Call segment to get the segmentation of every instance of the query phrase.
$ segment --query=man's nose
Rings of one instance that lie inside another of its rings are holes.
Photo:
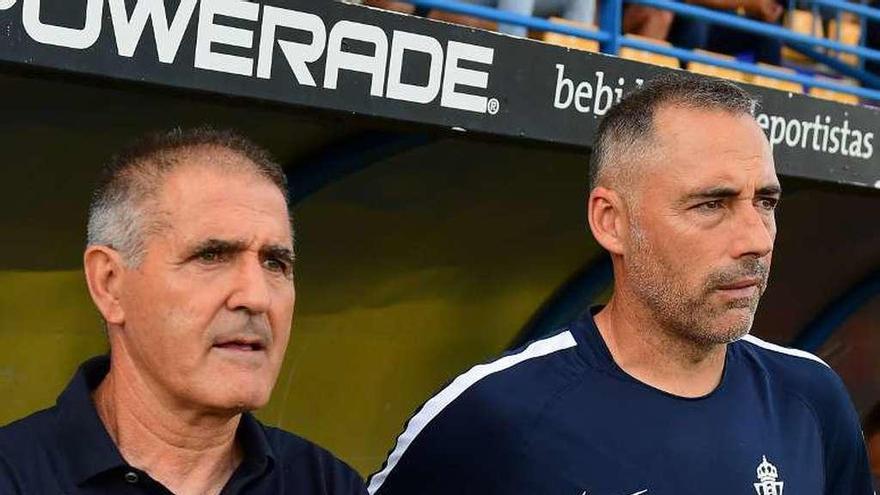
[[[226,304],[230,310],[244,310],[251,314],[260,314],[268,311],[271,300],[271,295],[265,270],[257,256],[243,255],[237,261],[234,276],[232,292]]]
[[[733,257],[752,256],[762,258],[772,251],[775,239],[775,221],[772,214],[768,215],[760,211],[753,204],[740,208],[736,215],[734,238],[731,248]]]

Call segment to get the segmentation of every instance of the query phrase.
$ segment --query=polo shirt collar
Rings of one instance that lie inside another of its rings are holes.
[[[106,354],[86,360],[79,368],[71,381],[57,399],[58,420],[60,445],[73,480],[78,486],[96,476],[111,470],[128,466],[106,429],[98,414],[91,395],[110,370],[110,358]],[[274,465],[276,456],[268,441],[264,428],[250,412],[244,412],[237,430],[237,438],[241,443],[244,454],[241,468],[251,476],[258,477]]]
[[[237,431],[237,439],[241,444],[244,456],[242,463],[247,465],[243,467],[250,473],[256,476],[261,475],[274,466],[276,457],[267,438],[264,427],[259,422],[250,412],[244,412],[241,416],[240,422]]]
[[[125,462],[101,421],[91,397],[91,393],[101,382],[109,370],[110,364],[109,356],[104,355],[90,359],[82,364],[67,387],[59,396],[57,402],[61,446],[73,480],[78,485],[97,475],[112,469],[127,466]]]

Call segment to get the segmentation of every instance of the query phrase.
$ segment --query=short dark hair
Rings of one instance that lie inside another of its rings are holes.
[[[628,95],[612,108],[600,123],[593,142],[589,171],[589,190],[595,188],[603,178],[609,166],[623,153],[646,151],[644,146],[653,135],[655,113],[664,105],[676,105],[688,108],[726,111],[735,114],[755,115],[757,100],[739,86],[729,81],[697,75],[681,71],[673,71],[650,81]]]
[[[218,130],[207,126],[189,129],[178,128],[147,134],[128,145],[110,159],[101,170],[89,205],[88,245],[107,245],[122,252],[128,263],[137,265],[143,252],[145,235],[161,227],[161,221],[143,210],[147,201],[154,199],[164,177],[179,165],[181,154],[200,148],[225,149],[246,159],[245,167],[274,184],[282,194],[288,207],[289,215],[290,202],[286,177],[281,166],[274,161],[268,151],[237,132],[228,129]]]

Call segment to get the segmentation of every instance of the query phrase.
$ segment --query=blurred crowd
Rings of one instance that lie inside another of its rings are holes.
[[[701,49],[737,57],[742,61],[782,65],[782,54],[783,44],[780,39],[751,33],[678,15],[668,11],[636,4],[624,4],[622,24],[624,33],[668,42],[678,47],[689,49]],[[558,17],[587,27],[597,25],[597,0],[457,0],[466,3],[481,5],[519,14],[541,17]],[[783,25],[787,3],[776,0],[684,0],[690,4],[741,15],[751,19],[777,25]],[[404,12],[523,37],[530,35],[526,27],[502,24],[461,15],[416,8],[409,3],[391,0],[359,0],[365,5]],[[880,26],[869,22],[865,42],[867,46],[880,46]],[[820,31],[829,32],[828,25],[837,17],[833,9],[821,8],[819,12]],[[864,67],[880,74],[880,64],[867,62]]]

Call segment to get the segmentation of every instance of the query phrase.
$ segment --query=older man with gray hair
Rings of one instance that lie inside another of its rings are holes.
[[[249,412],[267,404],[288,344],[294,306],[293,239],[285,175],[264,150],[237,134],[205,129],[152,134],[114,159],[104,170],[90,206],[84,266],[89,293],[104,320],[111,353],[85,362],[54,406],[0,429],[0,494],[281,494],[360,495],[366,491],[358,475],[328,452],[292,434],[260,424]]]
[[[769,144],[754,118],[756,101],[733,83],[674,72],[625,97],[601,122],[592,151],[587,219],[594,238],[611,254],[615,285],[607,305],[594,308],[563,329],[462,374],[421,407],[409,421],[382,469],[369,479],[369,493],[382,495],[439,494],[620,495],[664,494],[761,495],[869,495],[873,493],[864,444],[857,417],[841,380],[824,362],[809,353],[774,345],[749,335],[757,305],[767,283],[776,232],[775,210],[782,194]]]

